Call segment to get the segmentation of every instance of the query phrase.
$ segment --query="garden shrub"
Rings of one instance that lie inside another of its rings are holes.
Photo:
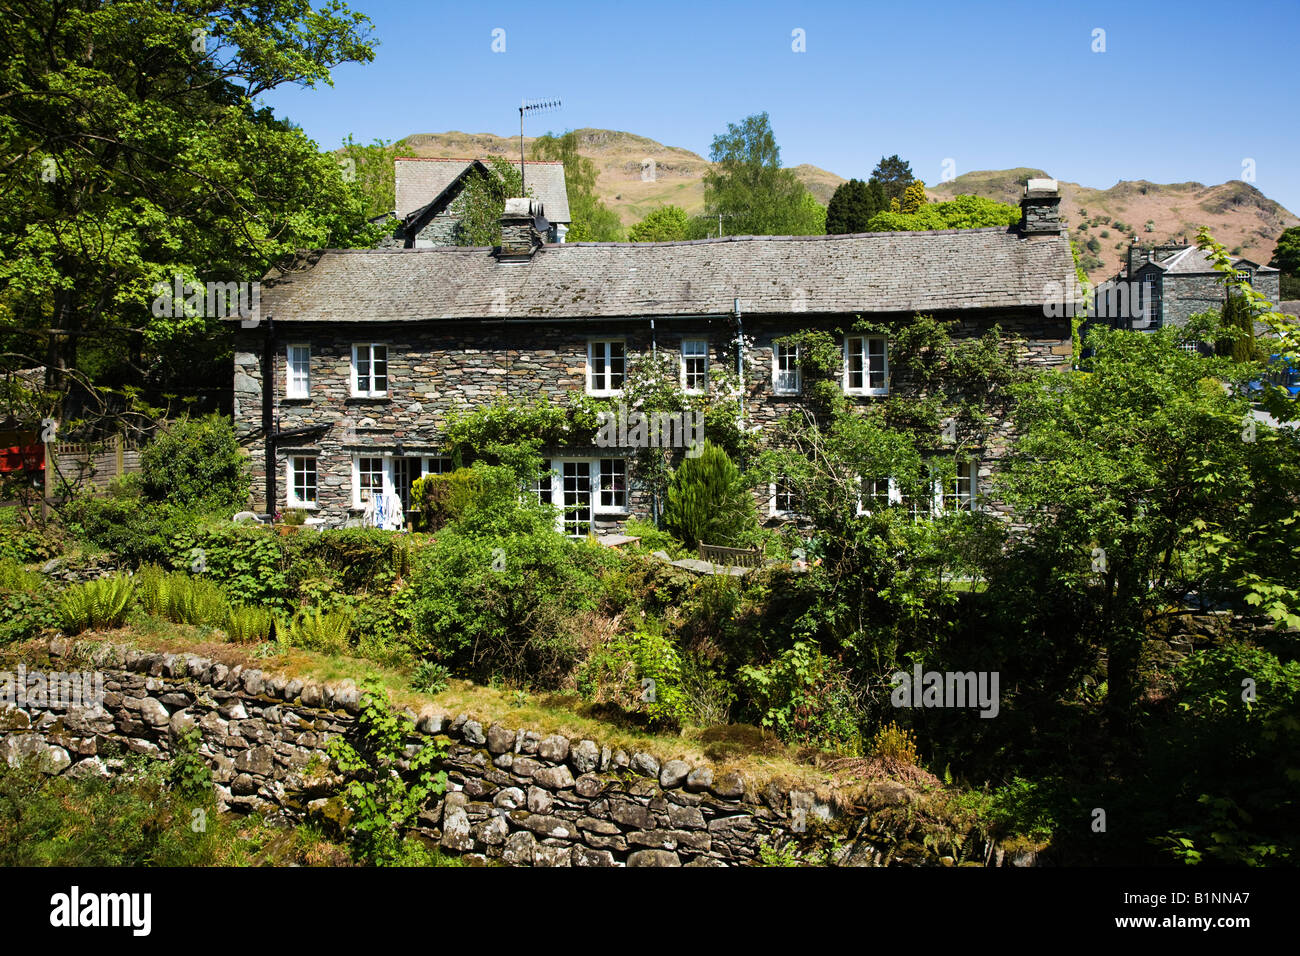
[[[242,508],[247,502],[251,484],[246,457],[240,447],[232,422],[214,413],[206,417],[179,421],[157,435],[141,452],[141,484],[146,497],[154,501],[164,501],[193,509]]]
[[[194,512],[170,503],[146,501],[129,485],[125,485],[119,495],[82,495],[68,504],[64,516],[73,534],[111,552],[133,567],[148,563],[168,564],[175,549],[175,540],[189,538],[197,516]]]
[[[459,519],[472,507],[518,491],[518,481],[513,471],[505,468],[477,463],[472,467],[458,469],[448,474],[426,476],[413,483],[411,495],[413,507],[419,510],[418,518],[419,530],[436,531]]]
[[[58,554],[60,550],[58,542],[50,535],[38,528],[25,526],[11,514],[13,509],[0,509],[4,514],[4,519],[0,523],[0,559],[10,560],[25,564],[46,560]]]
[[[596,610],[601,588],[594,568],[606,556],[587,553],[593,549],[572,542],[555,533],[551,517],[535,504],[522,500],[512,471],[494,465],[496,494],[479,500],[458,521],[440,530],[433,544],[418,555],[411,580],[414,622],[411,645],[417,656],[435,659],[466,675],[487,678],[494,676],[556,688],[580,657],[582,648],[575,620],[582,614]]]
[[[340,587],[352,594],[386,592],[409,571],[411,547],[410,535],[399,535],[376,528],[345,528],[293,535],[287,538],[285,561],[290,573],[290,587],[309,574],[325,571],[336,577]]]
[[[43,630],[59,626],[61,620],[56,603],[47,588],[31,591],[0,592],[0,644],[24,640],[37,636]]]
[[[267,526],[221,522],[197,528],[190,533],[176,536],[171,553],[173,566],[191,569],[199,558],[205,573],[219,582],[234,603],[257,604],[286,607],[293,592],[285,566],[286,560],[280,537]]]
[[[782,740],[851,755],[860,754],[862,748],[860,730],[862,708],[845,674],[811,642],[799,641],[766,666],[745,665],[738,668],[738,676],[761,717],[761,725],[772,728]]]
[[[665,528],[692,549],[702,542],[733,547],[742,534],[757,524],[754,501],[741,472],[722,449],[706,441],[698,457],[686,457],[673,473],[668,488],[664,519]]]
[[[407,750],[407,738],[414,732],[414,723],[408,715],[390,708],[386,693],[376,682],[365,682],[355,733],[333,737],[328,744],[330,756],[347,781],[340,796],[351,815],[347,824],[355,838],[358,856],[375,865],[402,865],[410,862],[412,838],[407,833],[428,800],[446,790],[446,773],[435,769],[446,754],[446,744],[429,741],[412,756]]]

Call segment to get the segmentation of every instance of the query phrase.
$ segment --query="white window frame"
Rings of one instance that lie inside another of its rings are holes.
[[[774,517],[797,517],[802,515],[802,512],[795,510],[785,510],[777,508],[777,490],[778,486],[782,480],[787,480],[789,479],[780,479],[769,484],[769,514]],[[789,496],[796,497],[795,493],[792,489]]]
[[[423,460],[421,477],[433,475],[448,474],[455,470],[453,459],[447,456],[425,456]]]
[[[287,509],[297,509],[316,510],[319,506],[320,475],[319,468],[319,456],[314,454],[303,454],[301,455],[288,455],[286,461],[286,486],[285,497]],[[297,465],[298,461],[308,461],[312,463],[315,474],[315,489],[316,499],[309,501],[299,498],[296,489]]]
[[[797,343],[792,345],[788,344],[784,345],[774,343],[772,350],[772,373],[773,393],[777,395],[798,395],[801,391],[801,371],[799,363],[800,353],[800,348]],[[781,349],[792,350],[794,384],[793,388],[780,385],[783,372],[780,366],[780,358],[779,353]]]
[[[300,399],[310,397],[311,378],[310,367],[310,346],[306,343],[289,343],[286,347],[286,368],[285,397],[291,399]],[[300,374],[295,374],[294,350],[302,350],[306,351],[305,360],[305,366],[301,368]]]
[[[956,473],[948,479],[951,483],[951,493],[946,486],[943,501],[943,510],[955,513],[974,513],[979,510],[979,462],[977,458],[958,462]],[[968,491],[964,497],[961,492],[961,483],[964,478],[968,483]],[[970,502],[967,507],[957,507],[957,503],[963,500]]]
[[[860,516],[871,515],[875,510],[868,506],[870,502],[875,500],[874,496],[870,498],[863,494],[863,485],[867,479],[858,476],[857,481],[858,490],[856,514]],[[895,507],[901,504],[901,494],[898,483],[894,477],[887,477],[887,498],[889,507]],[[878,481],[883,480],[878,478],[871,480]]]
[[[388,345],[383,342],[370,342],[368,343],[354,343],[352,347],[351,372],[351,397],[376,398],[387,397],[391,386]],[[377,389],[373,387],[376,383],[375,366],[375,351],[378,347],[384,349],[384,389]],[[366,350],[369,370],[364,388],[359,376],[359,356],[362,349]]]
[[[587,394],[595,396],[610,396],[622,394],[623,386],[626,382],[628,358],[626,342],[624,338],[592,338],[587,341],[587,359],[585,377]],[[610,368],[612,362],[610,345],[622,345],[622,369],[621,376],[623,384],[616,388],[608,387],[613,374]],[[593,359],[598,348],[602,349],[605,368],[602,387],[596,387],[593,381]]]
[[[914,508],[913,503],[905,498],[900,491],[899,504],[905,507],[909,518],[914,521],[921,520],[931,520],[942,513],[944,497],[944,479],[940,476],[931,476],[929,480],[929,508],[928,513],[918,513]]]
[[[853,334],[845,336],[843,347],[843,374],[842,383],[845,394],[880,396],[888,395],[889,375],[888,338],[882,335]],[[881,379],[883,386],[874,389],[870,385],[872,371],[870,363],[872,342],[882,343],[881,358]],[[862,374],[863,378],[863,387],[850,387],[850,360],[851,356],[860,354],[863,362]],[[853,343],[861,343],[861,352],[852,349]]]
[[[708,389],[709,361],[709,343],[707,338],[695,337],[682,339],[681,345],[680,368],[680,383],[684,393],[698,395],[706,394]],[[689,387],[690,375],[688,361],[703,359],[703,369],[702,373],[703,383],[700,387]],[[688,355],[688,346],[692,348]]]
[[[630,484],[627,459],[619,456],[604,456],[597,458],[563,457],[546,459],[537,478],[529,489],[541,499],[541,480],[543,471],[550,476],[549,501],[544,501],[559,510],[555,530],[563,532],[567,515],[564,510],[563,465],[568,464],[586,464],[591,497],[590,509],[593,523],[598,515],[625,517],[630,516]],[[623,505],[604,505],[601,500],[601,463],[604,459],[622,462],[624,480]]]
[[[391,457],[386,457],[381,454],[363,454],[357,453],[352,456],[352,497],[353,507],[359,509],[365,509],[369,502],[362,497],[361,476],[361,459],[377,459],[380,463],[380,484],[379,493],[385,495],[395,495],[395,489],[392,478]]]

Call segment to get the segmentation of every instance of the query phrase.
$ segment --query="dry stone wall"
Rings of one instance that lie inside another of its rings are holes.
[[[556,866],[740,866],[759,860],[761,846],[798,843],[825,828],[844,832],[832,861],[841,865],[954,865],[955,859],[918,841],[903,845],[865,818],[851,835],[833,807],[807,792],[770,785],[758,792],[740,774],[603,746],[599,742],[480,722],[467,715],[444,715],[431,708],[416,715],[411,753],[438,737],[447,742],[448,792],[421,814],[418,829],[450,851],[513,865]],[[337,815],[339,778],[332,771],[325,747],[332,736],[354,730],[362,694],[350,679],[323,685],[186,654],[151,653],[111,644],[82,646],[58,638],[50,644],[50,668],[94,669],[103,674],[103,707],[62,709],[23,702],[0,711],[0,757],[11,763],[34,757],[47,772],[106,777],[123,767],[122,752],[161,756],[171,751],[179,734],[191,726],[201,730],[200,752],[212,768],[220,802],[231,810],[279,810],[295,820],[314,813]],[[874,797],[882,806],[907,802],[906,787],[883,783]],[[977,862],[1002,862],[994,846],[967,849]]]

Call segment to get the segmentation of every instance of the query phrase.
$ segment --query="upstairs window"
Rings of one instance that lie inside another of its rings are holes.
[[[799,350],[797,345],[785,344],[775,344],[773,351],[773,389],[776,394],[791,395],[799,393],[801,385],[799,366]]]
[[[352,393],[354,397],[382,397],[388,394],[388,360],[386,344],[355,344],[353,348],[352,379]]]
[[[708,380],[708,348],[707,341],[702,339],[685,339],[682,344],[682,386],[686,392],[699,394],[706,391]]]
[[[305,398],[309,396],[310,386],[310,349],[308,345],[299,344],[287,346],[287,365],[286,398]]]
[[[611,394],[622,391],[625,375],[625,346],[623,340],[592,340],[588,346],[588,373],[587,392],[594,395]]]
[[[845,367],[844,390],[848,394],[885,395],[888,391],[888,368],[886,339],[882,336],[847,336],[845,342]]]

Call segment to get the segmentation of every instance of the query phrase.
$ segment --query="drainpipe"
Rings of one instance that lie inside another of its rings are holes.
[[[273,323],[273,317],[268,314],[263,359],[262,415],[262,425],[265,441],[265,483],[266,505],[268,513],[273,516],[276,512],[277,492],[273,406],[275,359]]]

